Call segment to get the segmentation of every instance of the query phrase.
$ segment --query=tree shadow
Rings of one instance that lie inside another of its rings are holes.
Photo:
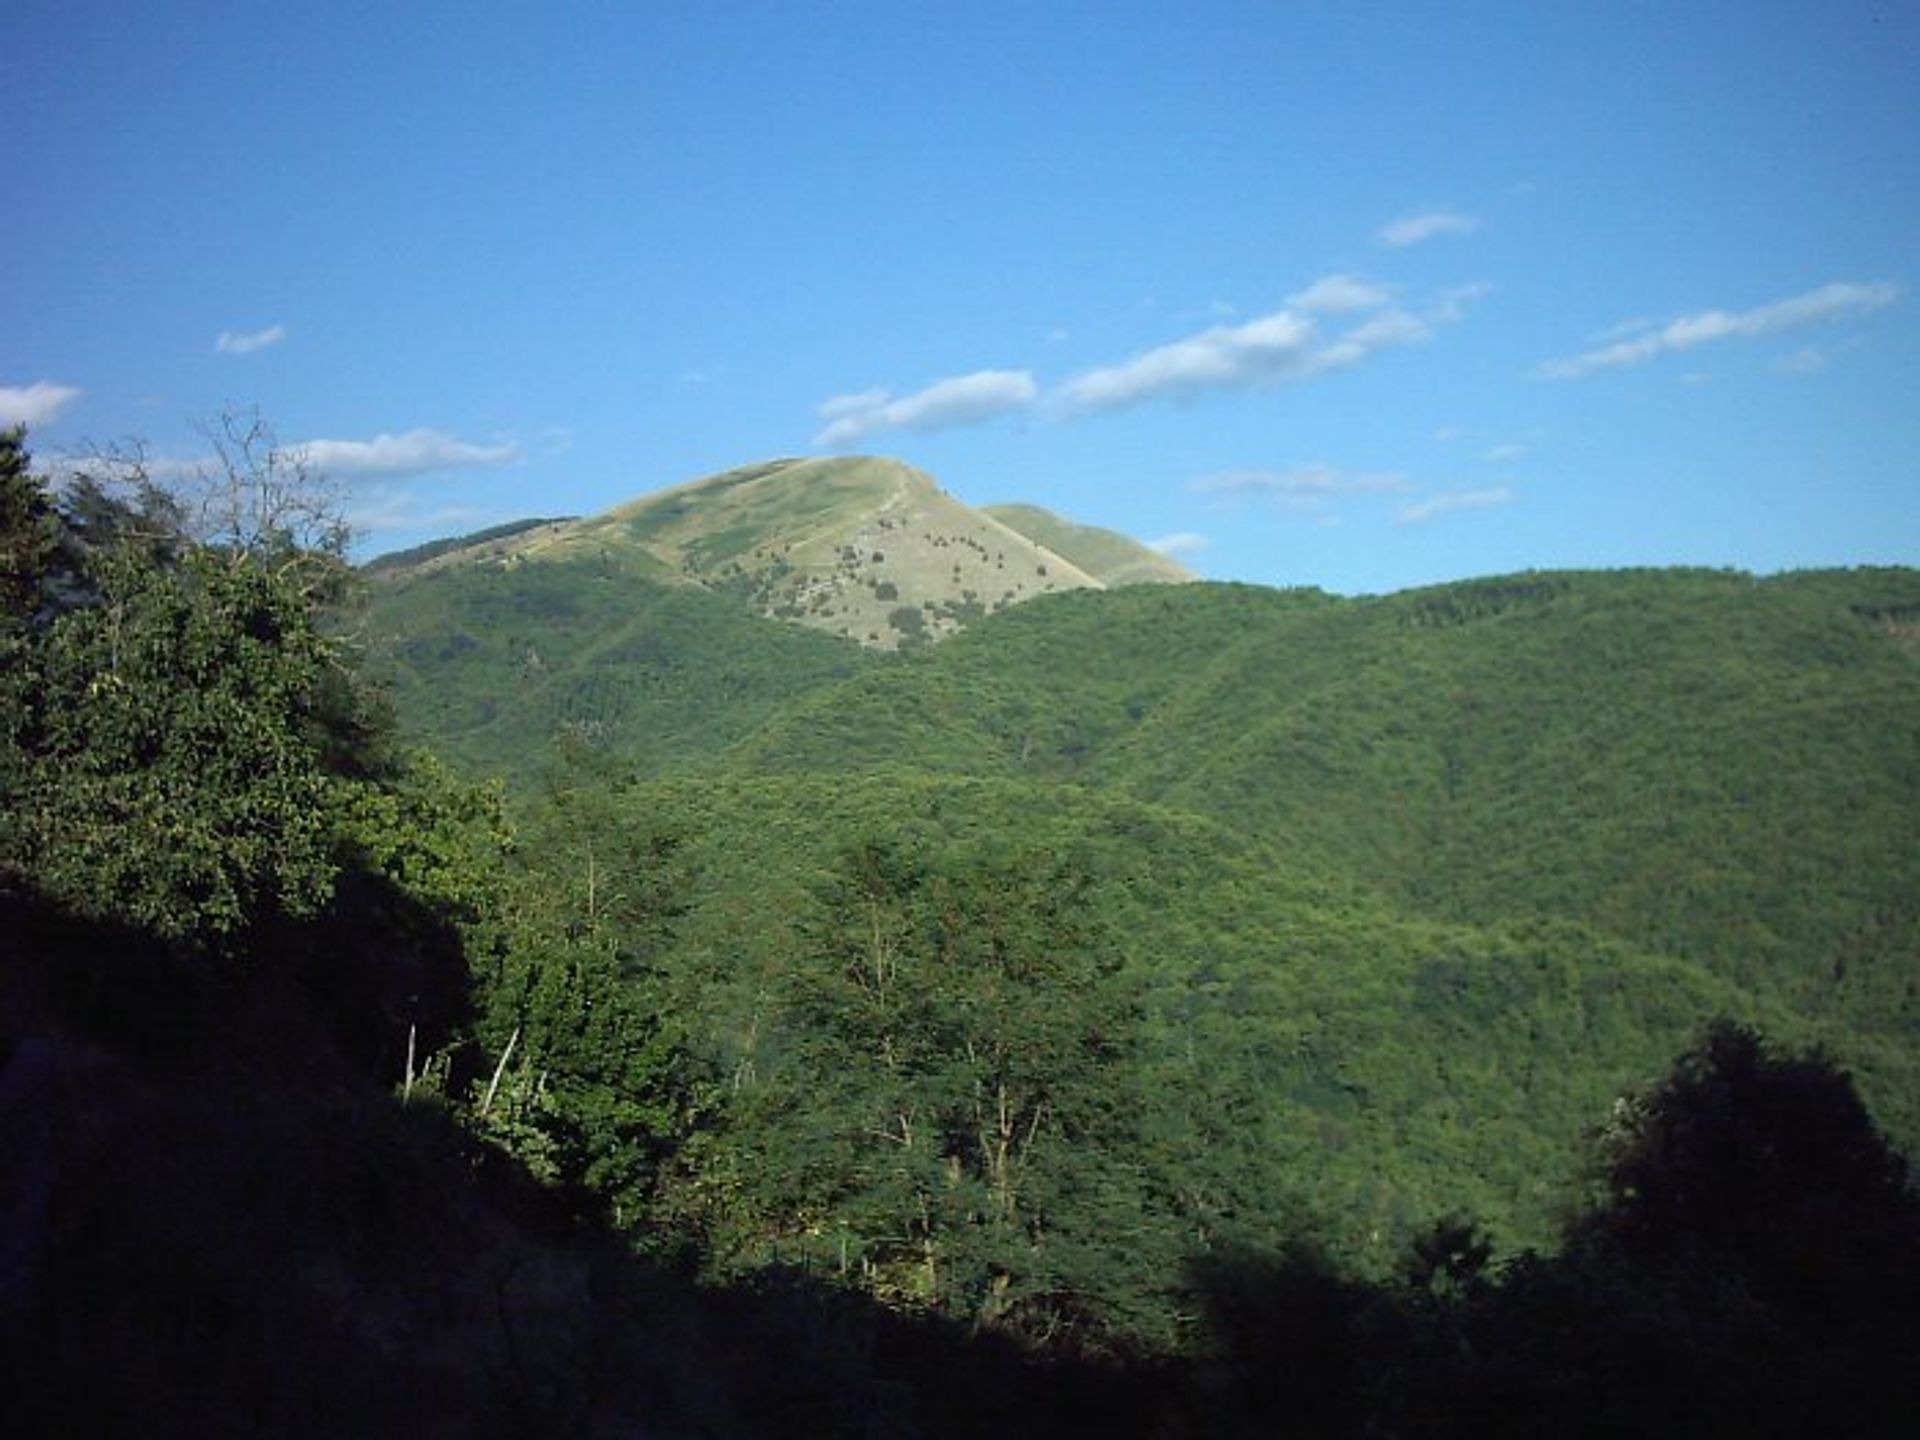
[[[75,917],[28,896],[0,898],[0,1262],[0,1374],[15,1432],[75,1435],[862,1435],[1151,1434],[1162,1378],[1150,1367],[1037,1355],[1006,1338],[899,1312],[804,1273],[775,1269],[729,1287],[702,1283],[691,1265],[642,1256],[626,1235],[465,1132],[436,1101],[401,1102],[390,1048],[408,1003],[436,1024],[454,1024],[462,989],[444,987],[446,955],[339,949],[399,918],[440,944],[429,917],[393,915],[404,896],[373,892],[352,922],[281,937],[277,961],[249,980],[218,975],[140,932]],[[345,975],[340,993],[316,994],[315,985]]]
[[[1226,1250],[1188,1267],[1194,1343],[1179,1355],[1043,1353],[1007,1334],[891,1309],[819,1277],[780,1267],[722,1286],[671,1258],[673,1237],[625,1234],[460,1127],[436,1100],[402,1103],[394,1048],[405,1033],[455,1034],[469,1004],[456,932],[370,877],[324,925],[276,936],[274,958],[250,979],[218,974],[141,932],[77,918],[32,897],[0,896],[0,1374],[16,1432],[77,1435],[848,1436],[1518,1436],[1907,1434],[1920,1394],[1920,1200],[1841,1073],[1820,1056],[1780,1056],[1748,1032],[1716,1028],[1657,1086],[1625,1103],[1598,1146],[1599,1204],[1569,1225],[1562,1250],[1493,1267],[1471,1223],[1449,1218],[1418,1239],[1395,1277],[1362,1281],[1304,1241],[1276,1254]]]
[[[1413,1245],[1400,1277],[1383,1282],[1358,1282],[1306,1245],[1282,1254],[1216,1256],[1189,1269],[1204,1340],[1185,1386],[1199,1433],[1444,1436],[1693,1434],[1737,1436],[1908,1435],[1920,1406],[1920,1208],[1903,1161],[1874,1127],[1847,1077],[1822,1055],[1780,1055],[1750,1030],[1715,1025],[1660,1084],[1623,1102],[1600,1142],[1596,1177],[1604,1199],[1569,1224],[1559,1253],[1523,1256],[1492,1273],[1470,1227],[1446,1221]]]

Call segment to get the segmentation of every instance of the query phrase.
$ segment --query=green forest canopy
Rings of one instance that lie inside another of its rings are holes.
[[[234,1315],[285,1304],[252,1279],[248,1234],[298,1203],[309,1250],[372,1280],[401,1206],[478,1218],[491,1199],[459,1199],[452,1145],[586,1223],[732,1287],[787,1273],[1056,1357],[1099,1357],[1122,1395],[1142,1354],[1201,1366],[1185,1404],[1226,1424],[1263,1424],[1287,1404],[1331,1427],[1401,1425],[1425,1390],[1643,1422],[1609,1350],[1653,1323],[1736,1413],[1817,1420],[1893,1397],[1917,1233],[1905,1169],[1826,1052],[1857,1074],[1875,1121],[1913,1145],[1917,577],[1902,570],[1753,578],[1693,572],[1520,576],[1364,601],[1216,586],[1081,593],[1019,607],[929,651],[886,659],[586,564],[457,571],[375,591],[356,619],[339,556],[268,525],[207,536],[143,476],[47,492],[16,433],[0,441],[0,771],[9,799],[0,855],[9,954],[8,1084],[27,1088],[53,1044],[116,1054],[127,1117],[169,1105],[188,1157],[229,1151],[243,1126],[260,1183],[198,1158],[110,1227],[166,1274],[173,1235],[201,1232]],[[150,1323],[101,1305],[117,1288],[45,1284],[27,1296],[49,1394],[83,1410],[167,1386],[137,1364],[94,1392],[74,1378]],[[106,1111],[25,1131],[25,1170],[90,1174],[150,1151]],[[542,1314],[613,1346],[652,1344],[646,1306],[550,1279]],[[539,1350],[486,1391],[512,1411],[545,1385],[646,1405],[558,1350]],[[381,1168],[297,1185],[286,1166],[345,1123],[381,1149]],[[45,1275],[89,1273],[106,1235],[77,1212],[58,1229],[23,1229]],[[384,1093],[448,1131],[313,1102],[319,1075],[331,1094]],[[409,731],[513,782],[513,803],[401,744]],[[1304,1357],[1342,1337],[1288,1398],[1260,1389],[1261,1356]],[[847,1406],[884,1404],[845,1355],[820,1361]],[[1708,1030],[1664,1087],[1651,1082],[1716,1016],[1756,1025],[1810,1058],[1783,1057],[1738,1023]],[[360,643],[395,681],[400,731],[361,675]],[[1579,1342],[1563,1354],[1516,1340],[1551,1312]],[[547,1275],[611,1273],[542,1245]],[[276,1281],[305,1296],[318,1274],[274,1261]],[[184,1060],[197,1088],[142,1089]],[[1839,1276],[1821,1310],[1803,1298],[1812,1273]],[[460,1331],[455,1356],[495,1343]]]

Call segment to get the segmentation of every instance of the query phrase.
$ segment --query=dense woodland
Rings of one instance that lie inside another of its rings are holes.
[[[1594,1434],[1904,1434],[1920,1393],[1920,1206],[1906,1163],[1920,1133],[1920,574],[1533,574],[1363,600],[1212,584],[1080,591],[1010,607],[936,646],[880,655],[606,558],[353,572],[314,480],[257,431],[237,431],[203,492],[167,492],[129,463],[47,483],[17,431],[0,443],[0,1380],[35,1434]]]

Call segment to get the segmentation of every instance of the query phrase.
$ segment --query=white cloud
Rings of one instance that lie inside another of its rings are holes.
[[[1773,369],[1784,374],[1812,374],[1827,368],[1832,361],[1830,353],[1818,347],[1808,346],[1778,357],[1773,362]]]
[[[1149,350],[1121,364],[1088,371],[1065,385],[1061,393],[1072,407],[1085,410],[1118,409],[1161,394],[1250,385],[1259,381],[1301,377],[1311,372],[1317,332],[1312,322],[1300,313],[1282,309],[1237,327],[1218,326],[1174,343]]]
[[[1509,442],[1495,445],[1482,452],[1481,459],[1489,464],[1503,464],[1518,460],[1528,453],[1528,447],[1522,443]]]
[[[1378,237],[1384,244],[1397,248],[1407,247],[1441,236],[1462,236],[1472,234],[1480,228],[1480,221],[1475,217],[1451,210],[1434,210],[1398,217],[1382,227]]]
[[[1514,497],[1510,487],[1501,486],[1483,489],[1448,492],[1402,506],[1395,517],[1400,524],[1423,523],[1445,513],[1456,511],[1488,508],[1510,503]]]
[[[1288,298],[1286,303],[1292,308],[1309,313],[1342,313],[1374,308],[1385,304],[1391,297],[1383,288],[1344,274],[1335,274],[1321,278]]]
[[[433,430],[417,429],[398,435],[380,434],[369,440],[320,439],[278,446],[274,454],[286,461],[304,463],[314,474],[337,479],[365,476],[394,480],[442,470],[500,465],[524,458],[518,444],[476,445]],[[226,462],[217,454],[154,456],[137,449],[125,451],[86,449],[45,459],[46,473],[60,481],[80,475],[105,473],[129,476],[135,473],[164,486],[197,486],[220,474]],[[469,517],[457,512],[423,514],[375,524],[361,514],[381,515],[413,503],[396,491],[377,488],[359,493],[350,521],[356,529],[424,528]]]
[[[1864,343],[1867,336],[1858,332],[1834,342],[1815,346],[1806,346],[1776,357],[1771,366],[1778,374],[1803,375],[1817,373],[1826,369],[1838,361],[1840,357]]]
[[[1403,492],[1410,488],[1405,476],[1397,472],[1346,472],[1325,464],[1305,464],[1282,470],[1248,469],[1221,472],[1192,480],[1190,488],[1201,493],[1214,494],[1313,497],[1375,493]]]
[[[1474,282],[1453,287],[1441,292],[1427,308],[1423,318],[1430,324],[1450,324],[1462,319],[1468,305],[1493,293],[1494,286],[1485,282]]]
[[[49,423],[64,409],[83,393],[79,388],[41,381],[22,387],[0,387],[0,426],[9,427],[23,425],[31,428]]]
[[[1487,291],[1483,285],[1443,292],[1421,315],[1399,307],[1387,289],[1342,273],[1317,279],[1271,312],[1238,324],[1217,324],[1114,364],[1081,372],[1043,395],[1029,370],[989,370],[943,380],[902,398],[884,388],[832,397],[817,409],[825,425],[814,439],[815,446],[842,447],[886,429],[924,430],[973,423],[1033,405],[1042,398],[1057,415],[1077,415],[1129,408],[1158,398],[1191,396],[1210,391],[1259,389],[1302,380],[1359,363],[1377,352],[1429,340],[1436,326],[1459,320],[1468,302]],[[1332,316],[1346,316],[1348,328],[1329,333],[1321,324]],[[1065,338],[1058,330],[1048,340]]]
[[[1657,328],[1659,321],[1641,316],[1619,322],[1589,336],[1587,344],[1599,346]]]
[[[284,325],[276,324],[260,330],[248,332],[221,331],[216,340],[215,348],[218,353],[240,355],[246,355],[279,343],[287,337],[288,331]]]
[[[978,422],[1031,405],[1039,391],[1030,373],[1026,371],[985,370],[939,381],[913,394],[895,399],[884,389],[831,398],[820,407],[819,416],[829,422],[813,440],[817,446],[838,447],[855,443],[867,436],[885,430],[928,430]]]
[[[822,418],[832,421],[855,416],[884,407],[890,398],[890,392],[884,389],[874,389],[856,394],[833,397],[821,405],[818,412]]]
[[[1206,537],[1195,532],[1177,532],[1145,542],[1149,548],[1162,555],[1174,558],[1197,555],[1205,550],[1209,543]]]
[[[1742,312],[1711,310],[1691,314],[1574,356],[1541,364],[1537,373],[1551,379],[1575,379],[1605,370],[1641,364],[1663,354],[1685,351],[1710,342],[1733,337],[1750,337],[1871,312],[1889,305],[1901,294],[1898,286],[1887,283],[1834,282],[1797,296]]]
[[[492,518],[488,512],[471,506],[447,505],[424,507],[412,496],[392,491],[382,491],[361,498],[349,508],[346,519],[353,531],[361,536],[392,532],[478,527]]]
[[[378,434],[370,440],[315,439],[284,447],[289,455],[299,455],[315,470],[338,475],[372,475],[403,476],[448,469],[493,466],[517,461],[523,453],[517,444],[477,445],[432,429],[415,429],[399,434]]]
[[[1090,370],[1067,382],[1058,392],[1061,403],[1072,412],[1119,410],[1165,396],[1187,396],[1211,390],[1260,388],[1303,379],[1357,363],[1379,349],[1423,340],[1431,334],[1425,323],[1398,309],[1382,310],[1333,340],[1325,339],[1309,309],[1296,303],[1305,296],[1323,311],[1334,300],[1350,306],[1361,297],[1361,285],[1333,276],[1302,291],[1292,304],[1237,326],[1217,326],[1145,352],[1119,364]]]

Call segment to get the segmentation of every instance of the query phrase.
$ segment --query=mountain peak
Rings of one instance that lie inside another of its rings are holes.
[[[472,559],[505,562],[590,558],[622,562],[652,576],[737,595],[765,615],[827,631],[875,648],[899,649],[945,637],[976,618],[1044,594],[1154,580],[1192,579],[1183,569],[1117,532],[1081,526],[1033,506],[970,507],[941,489],[931,475],[895,459],[868,456],[773,459],[743,466],[640,497],[593,517],[527,530],[489,545]]]

